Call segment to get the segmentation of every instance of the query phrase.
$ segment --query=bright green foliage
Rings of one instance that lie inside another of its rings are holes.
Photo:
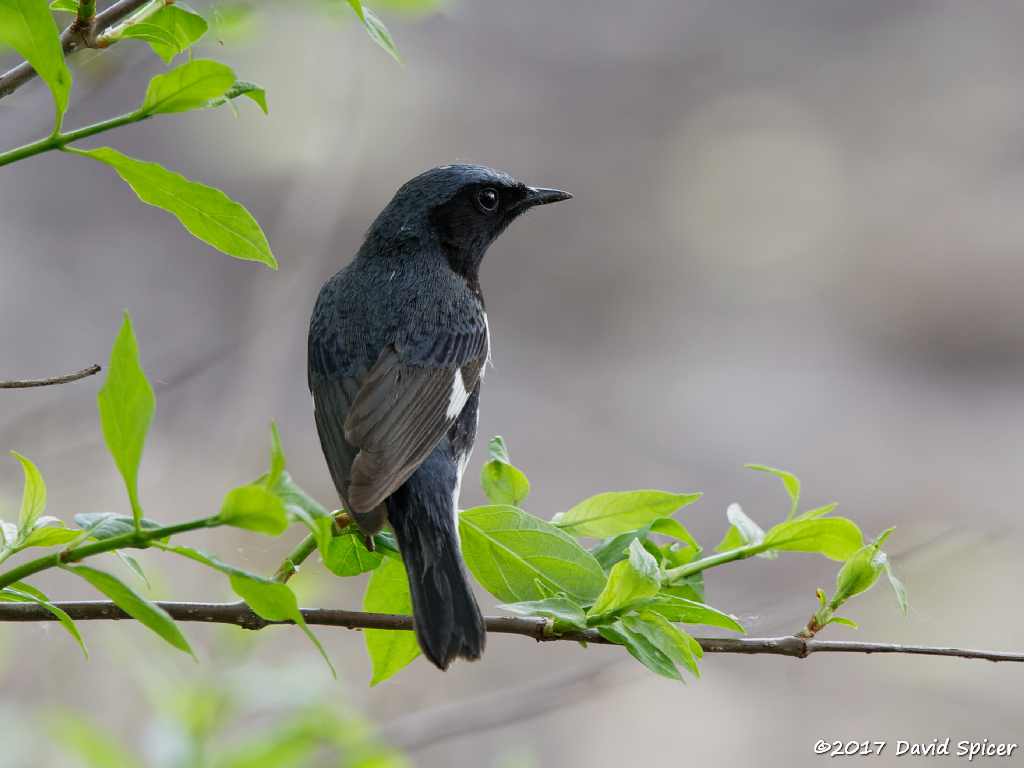
[[[617,563],[610,572],[606,586],[587,614],[588,618],[599,618],[629,610],[634,603],[657,595],[661,585],[659,568],[653,556],[645,550],[639,540],[634,540],[630,543],[628,559]]]
[[[169,44],[159,42],[149,41],[154,51],[169,64],[174,55],[188,48],[205,34],[208,28],[207,22],[190,8],[180,1],[172,5],[167,6],[150,19],[149,25],[161,28],[171,36],[173,43]]]
[[[587,629],[586,616],[582,608],[570,599],[563,597],[549,597],[541,600],[499,605],[499,608],[525,616],[533,616],[546,617],[554,619],[554,631],[556,635],[566,631]]]
[[[28,459],[12,451],[22,464],[25,477],[22,503],[19,516],[19,530],[32,530],[45,508],[46,504],[46,488],[42,477],[35,465]]]
[[[287,529],[289,522],[285,507],[280,498],[253,484],[235,488],[226,495],[218,519],[225,524],[258,532],[273,536],[279,535]]]
[[[231,67],[211,60],[195,60],[181,65],[167,74],[154,77],[150,82],[141,110],[148,115],[183,112],[198,108],[209,100],[222,95],[235,84],[236,79]]]
[[[412,612],[411,600],[404,564],[396,558],[385,558],[372,574],[364,597],[363,610],[367,612],[408,615]],[[413,632],[407,631],[365,629],[364,633],[366,645],[373,667],[373,676],[370,685],[374,686],[398,672],[420,655],[420,650]]]
[[[54,0],[49,5],[50,11],[61,11],[78,15],[78,0]]]
[[[181,47],[175,35],[170,31],[159,25],[148,22],[141,22],[126,27],[120,34],[121,38],[137,39],[150,43],[154,50],[158,47],[167,50],[172,51],[171,56],[181,51]],[[170,57],[165,57],[165,61],[169,61]]]
[[[772,528],[764,538],[763,545],[776,550],[818,552],[831,559],[842,561],[848,558],[862,546],[861,532],[855,524],[845,518],[820,518],[805,520],[794,520],[782,523]]]
[[[606,578],[598,562],[571,537],[557,528],[514,507],[497,505],[479,507],[461,512],[459,526],[464,558],[475,578],[495,597],[509,603],[539,599],[545,596],[539,593],[536,582],[541,582],[554,592],[587,602],[594,600],[604,587]]]
[[[361,17],[364,27],[371,39],[392,56],[400,65],[404,66],[402,59],[389,32],[379,18],[363,5]]]
[[[481,483],[485,493],[492,504],[518,506],[526,499],[530,489],[529,483],[525,475],[510,463],[507,450],[501,437],[497,436],[487,445],[493,460],[484,464],[481,475]]]
[[[105,595],[124,611],[157,634],[178,650],[194,655],[187,641],[174,621],[163,609],[136,593],[113,576],[86,566],[64,567],[80,576]]]
[[[773,474],[779,477],[782,481],[792,501],[792,508],[786,520],[792,519],[797,511],[799,502],[801,486],[799,479],[788,472],[756,464],[749,464],[745,467]]]
[[[135,521],[142,519],[142,510],[138,500],[137,477],[145,439],[152,420],[155,406],[155,396],[139,362],[139,351],[129,315],[125,312],[122,326],[113,348],[105,382],[98,394],[99,409],[105,442],[126,485]]]
[[[0,38],[25,58],[48,85],[53,95],[59,124],[61,116],[66,112],[71,84],[71,76],[65,63],[57,28],[45,0],[0,0]]]
[[[629,653],[645,666],[661,676],[683,682],[683,678],[672,659],[644,635],[626,628],[622,622],[617,622],[611,625],[602,626],[597,629],[605,639],[617,644],[625,645]]]
[[[740,632],[744,632],[743,628],[733,616],[721,612],[703,603],[679,597],[662,592],[657,595],[657,599],[647,604],[645,610],[656,613],[672,622],[716,626]]]
[[[227,103],[237,113],[232,102],[237,97],[243,95],[255,102],[262,110],[264,114],[268,114],[265,90],[252,83],[244,81],[236,81],[233,86],[222,95],[208,100],[198,107],[202,109],[216,107]]]
[[[363,573],[372,571],[380,565],[383,558],[382,553],[367,551],[362,535],[354,525],[343,531],[341,535],[331,538],[326,553],[323,557],[324,564],[331,572],[340,577],[354,576]]]
[[[744,513],[738,504],[731,504],[727,509],[727,516],[731,526],[722,542],[714,550],[720,552],[742,547],[759,545],[765,539],[765,532]]]
[[[239,258],[263,262],[276,269],[277,265],[262,230],[245,208],[229,199],[220,191],[186,179],[161,167],[155,163],[147,163],[127,157],[109,148],[78,152],[115,168],[143,201],[173,213],[192,234],[227,254]]]
[[[552,523],[573,536],[597,538],[613,537],[642,527],[659,518],[667,517],[680,508],[700,498],[700,494],[673,494],[657,491],[608,492],[588,499],[567,512],[556,515]]]

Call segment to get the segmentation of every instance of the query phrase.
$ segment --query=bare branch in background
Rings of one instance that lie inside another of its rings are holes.
[[[102,369],[100,365],[94,365],[88,368],[72,374],[47,379],[25,380],[0,381],[0,388],[25,388],[38,387],[68,383],[82,379],[100,372]]]
[[[762,654],[805,658],[814,653],[890,653],[955,657],[995,661],[1024,662],[1024,654],[944,647],[809,639],[794,636],[771,638],[695,638],[705,653]],[[157,602],[174,620],[231,624],[252,630],[259,630],[271,625],[290,623],[270,621],[257,616],[244,602],[228,603],[203,603]],[[354,629],[413,630],[412,616],[380,614],[333,609],[301,609],[304,618],[309,625],[336,626]],[[524,617],[485,617],[487,632],[524,635],[539,641],[570,641],[613,645],[594,629],[552,635],[547,619]],[[112,602],[106,601],[52,602],[74,620],[123,620],[132,618]],[[0,622],[30,622],[51,621],[55,618],[44,606],[30,603],[0,603]]]

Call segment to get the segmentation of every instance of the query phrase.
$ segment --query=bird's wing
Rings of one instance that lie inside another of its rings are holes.
[[[348,500],[356,512],[371,510],[389,496],[410,477],[430,453],[463,409],[478,380],[485,357],[486,340],[481,353],[460,365],[437,366],[436,358],[429,361],[411,361],[391,345],[386,346],[362,383],[350,406],[344,425],[344,439],[358,451],[351,465]]]

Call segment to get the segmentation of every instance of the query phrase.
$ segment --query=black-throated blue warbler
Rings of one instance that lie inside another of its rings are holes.
[[[473,661],[481,656],[487,636],[460,551],[457,516],[459,487],[476,436],[480,387],[490,350],[488,323],[477,272],[487,249],[514,219],[533,207],[571,198],[565,191],[529,187],[502,173],[479,165],[450,165],[434,168],[404,184],[375,221],[353,261],[323,285],[312,314],[308,343],[308,378],[321,445],[343,506],[368,540],[388,522],[394,534],[408,574],[416,637],[425,656],[443,671],[457,656]]]

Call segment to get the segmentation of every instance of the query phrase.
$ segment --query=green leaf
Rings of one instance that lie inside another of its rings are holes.
[[[757,546],[765,539],[765,532],[744,513],[738,504],[731,504],[727,509],[727,517],[731,525],[730,529],[725,538],[714,550],[719,552],[748,546]]]
[[[16,582],[10,586],[0,591],[0,600],[7,600],[19,602],[34,602],[44,607],[52,613],[60,623],[78,643],[82,649],[87,660],[89,656],[87,648],[73,620],[61,609],[51,604],[42,592],[20,582]]]
[[[639,540],[642,544],[647,542],[647,536],[650,531],[650,526],[644,526],[643,528],[616,536],[604,539],[588,551],[592,554],[606,573],[616,564],[628,558],[629,547],[634,540]]]
[[[515,467],[502,461],[496,459],[484,464],[481,474],[481,483],[485,493],[492,504],[517,506],[523,502],[529,493],[530,485],[525,475]]]
[[[77,15],[79,5],[78,0],[54,0],[49,5],[50,11],[61,11]]]
[[[182,49],[176,37],[172,32],[157,24],[146,22],[140,22],[127,26],[121,33],[121,38],[137,39],[150,43],[154,48],[159,47],[173,51],[172,56]],[[168,63],[171,58],[165,58]],[[173,111],[184,111],[182,110],[169,110]]]
[[[548,523],[510,506],[483,506],[462,512],[459,521],[463,555],[470,570],[478,581],[494,596],[506,603],[534,600],[541,597],[534,582],[538,579],[555,593],[564,593],[571,598],[589,604],[604,588],[606,577],[598,562],[571,537]]]
[[[563,597],[551,597],[540,600],[498,605],[498,608],[525,616],[537,616],[553,618],[555,622],[555,629],[556,633],[572,630],[581,630],[587,628],[586,617],[582,608],[570,599]]]
[[[37,520],[45,509],[46,501],[46,487],[41,475],[33,463],[28,459],[13,451],[13,455],[19,459],[22,464],[25,478],[22,503],[19,518],[19,529],[23,532],[32,531]]]
[[[675,520],[671,518],[666,517],[655,520],[650,526],[650,532],[669,536],[683,542],[696,551],[700,553],[701,548],[685,527]]]
[[[113,576],[86,566],[63,566],[83,578],[99,591],[105,595],[119,607],[142,624],[152,630],[174,647],[195,657],[187,641],[174,621],[163,609],[136,593]]]
[[[421,653],[413,631],[365,629],[364,633],[366,645],[373,667],[372,687],[392,676],[413,661]],[[367,612],[407,615],[412,613],[411,599],[404,565],[399,559],[385,558],[370,577],[363,603],[363,610]]]
[[[272,419],[271,424],[271,442],[270,465],[270,472],[262,485],[266,490],[270,490],[276,485],[285,469],[286,465],[286,460],[276,423]]]
[[[89,538],[99,541],[106,540],[134,532],[135,528],[134,518],[110,512],[103,512],[99,513],[81,513],[74,516],[74,521],[83,530],[78,532],[72,531],[80,536],[84,533],[88,534],[82,539]],[[152,529],[162,527],[159,523],[144,518],[139,521],[139,527],[143,529]]]
[[[245,601],[256,614],[269,621],[292,621],[302,629],[318,649],[336,678],[336,673],[323,647],[308,626],[299,609],[296,596],[287,584],[277,582],[224,563],[216,554],[188,547],[174,547],[163,545],[162,549],[187,557],[217,570],[227,575],[234,592]]]
[[[390,34],[379,18],[363,5],[360,16],[363,22],[365,28],[370,38],[391,55],[400,65],[404,65]]]
[[[721,627],[735,631],[744,632],[743,628],[733,616],[724,613],[702,603],[671,595],[659,594],[657,601],[653,602],[646,606],[645,610],[654,612],[673,622]]]
[[[630,654],[648,668],[662,676],[683,682],[682,676],[671,659],[661,650],[642,635],[628,630],[620,621],[612,625],[599,627],[598,630],[602,636],[613,643],[625,645]]]
[[[181,65],[165,75],[156,76],[151,80],[141,110],[149,115],[184,112],[200,107],[208,100],[223,95],[235,82],[236,78],[231,68],[226,65],[210,60],[195,60]]]
[[[60,710],[49,716],[49,732],[54,741],[58,743],[63,750],[75,758],[75,763],[81,763],[92,768],[142,768],[143,764],[113,735],[106,732],[96,723],[82,715],[71,710]]]
[[[254,101],[262,110],[264,114],[268,114],[266,99],[265,89],[247,81],[236,81],[234,85],[222,95],[204,102],[199,108],[203,109],[216,107],[228,103],[239,96],[243,95]]]
[[[851,620],[841,617],[833,616],[828,620],[827,624],[836,623],[844,625],[857,629],[856,623]]]
[[[886,574],[895,592],[904,616],[908,616],[908,606],[905,588],[903,584],[892,572],[891,564],[887,561],[884,566]]]
[[[142,510],[138,500],[137,477],[145,439],[152,420],[155,406],[154,393],[139,363],[139,351],[129,315],[126,310],[122,327],[114,344],[105,382],[98,394],[99,409],[105,442],[125,483],[135,520],[142,520]]]
[[[146,585],[147,589],[152,589],[147,577],[138,562],[132,557],[121,550],[115,550],[115,553],[128,568]]]
[[[327,547],[327,553],[323,557],[324,564],[331,572],[340,577],[348,577],[371,571],[379,566],[383,558],[381,553],[368,551],[362,537],[354,526],[350,526],[342,535],[333,537]]]
[[[226,495],[218,519],[225,524],[274,536],[280,535],[288,528],[289,522],[285,507],[279,498],[256,485],[246,485],[232,490]]]
[[[488,452],[492,459],[508,464],[511,464],[509,453],[502,437],[500,435],[494,437],[488,444]]]
[[[22,547],[47,547],[66,544],[77,538],[81,532],[64,528],[50,527],[36,528],[22,543]]]
[[[245,208],[229,199],[220,191],[185,179],[180,175],[168,171],[155,163],[148,163],[129,158],[109,148],[100,148],[94,150],[77,152],[114,167],[143,201],[173,213],[192,234],[230,256],[262,262],[276,269],[277,265],[262,230]]]
[[[842,561],[847,559],[862,546],[862,535],[859,529],[853,522],[843,518],[821,518],[808,520],[797,520],[781,523],[771,529],[765,537],[763,543],[777,550],[818,552],[831,559]]]
[[[567,512],[555,516],[552,523],[573,536],[600,538],[611,537],[641,528],[660,518],[666,517],[699,498],[701,494],[684,494],[680,495],[657,491],[607,492],[590,498]]]
[[[360,0],[347,0],[349,4],[360,18],[360,20],[363,20],[364,14],[362,6]]]
[[[798,521],[816,519],[828,514],[838,507],[838,503],[833,503],[828,505],[811,510],[793,518],[794,521]]]
[[[173,46],[150,41],[153,49],[165,62],[169,64],[174,55],[190,46],[201,38],[208,28],[207,22],[183,3],[179,1],[172,5],[166,6],[150,19],[150,23],[162,28],[171,34],[175,42]]]
[[[612,615],[616,612],[628,608],[631,603],[653,597],[660,590],[660,575],[657,563],[637,539],[630,543],[628,560],[616,564],[612,569],[605,587],[588,613],[587,617],[598,617]]]
[[[692,638],[680,628],[676,627],[659,614],[644,609],[638,616],[627,616],[622,619],[623,625],[629,630],[644,637],[667,656],[672,662],[682,665],[699,678],[699,671],[697,661],[692,650]]]
[[[54,98],[58,120],[67,110],[68,97],[72,80],[65,62],[58,30],[45,0],[0,0],[0,38],[25,58],[48,85]]]
[[[745,467],[752,469],[773,474],[779,477],[782,481],[786,490],[793,502],[791,510],[787,517],[787,521],[792,519],[796,513],[799,502],[801,483],[793,474],[784,471],[760,465],[753,464],[749,464]]]

